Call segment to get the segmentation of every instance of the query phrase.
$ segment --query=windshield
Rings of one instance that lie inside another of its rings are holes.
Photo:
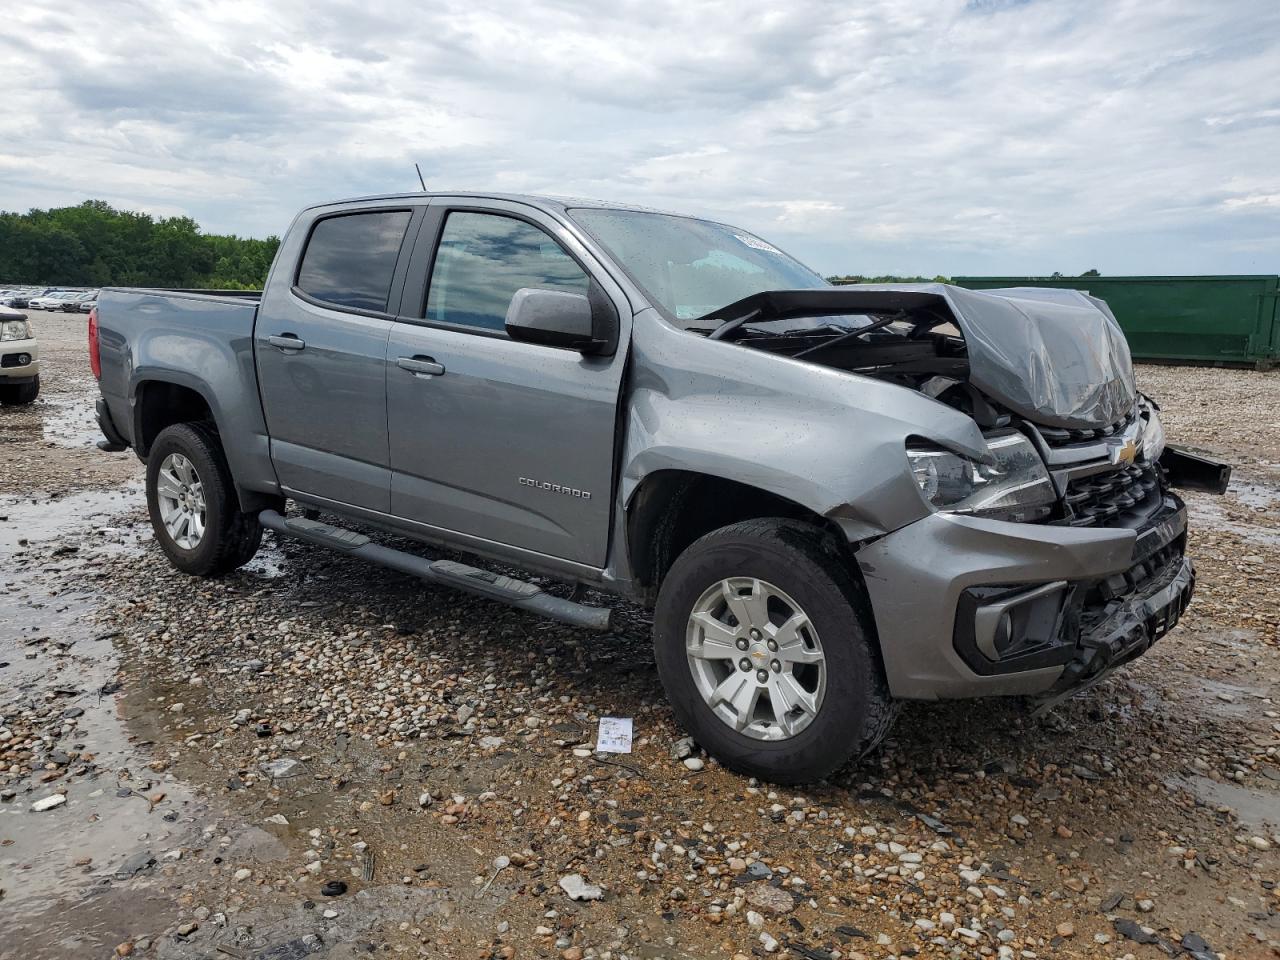
[[[612,254],[650,298],[678,320],[692,320],[751,295],[765,291],[783,289],[809,289],[829,286],[823,278],[765,241],[741,229],[718,223],[670,215],[611,209],[578,208],[568,212]]]

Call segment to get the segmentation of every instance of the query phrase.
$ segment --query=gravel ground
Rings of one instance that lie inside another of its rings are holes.
[[[660,694],[642,612],[625,609],[620,631],[600,638],[270,536],[252,565],[221,581],[194,581],[171,570],[149,538],[135,458],[93,451],[82,319],[34,315],[47,354],[46,394],[31,410],[0,410],[0,549],[5,557],[0,619],[0,958],[140,956],[277,960],[365,956],[618,958],[855,957],[1259,957],[1280,955],[1280,425],[1280,375],[1193,368],[1141,368],[1142,384],[1161,401],[1172,438],[1221,453],[1242,466],[1227,497],[1191,496],[1199,591],[1187,618],[1144,659],[1038,720],[1013,701],[908,705],[884,748],[831,781],[800,792],[751,782],[724,770],[684,740]],[[600,716],[633,717],[637,739],[631,755],[598,755],[592,748]]]

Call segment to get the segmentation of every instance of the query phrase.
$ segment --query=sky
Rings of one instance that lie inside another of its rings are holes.
[[[710,2],[536,0],[399,3],[274,0],[37,0],[9,5],[1,38],[0,209],[21,211],[100,198],[125,208],[193,217],[212,233],[280,234],[303,205],[346,197],[417,189],[416,160],[433,190],[497,190],[616,200],[728,221],[771,240],[825,274],[1030,275],[1098,269],[1107,274],[1280,273],[1280,3],[1251,0],[738,0]]]

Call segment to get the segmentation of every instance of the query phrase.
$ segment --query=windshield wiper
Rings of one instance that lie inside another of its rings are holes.
[[[728,334],[733,332],[752,320],[760,316],[763,310],[756,309],[744,315],[724,323],[712,331],[708,338],[712,340],[717,340],[725,338]]]
[[[904,312],[890,316],[883,317],[863,327],[849,331],[841,335],[800,351],[792,355],[792,359],[797,359],[844,342],[885,327],[904,317]]]

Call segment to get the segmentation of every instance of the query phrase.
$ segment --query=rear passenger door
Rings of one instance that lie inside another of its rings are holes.
[[[391,505],[386,408],[386,347],[403,284],[411,240],[422,215],[422,207],[353,210],[345,208],[318,216],[309,227],[301,223],[289,234],[299,246],[282,252],[277,265],[296,264],[292,278],[271,277],[255,326],[255,357],[273,464],[285,493],[386,513]]]
[[[433,201],[405,287],[404,308],[391,334],[386,368],[393,514],[422,527],[448,531],[482,551],[492,544],[597,568],[604,565],[610,529],[617,407],[631,312],[620,289],[569,231],[547,214],[521,204],[499,201],[459,201],[459,205]],[[588,357],[574,350],[511,340],[503,325],[512,296],[524,286],[586,293],[591,283],[613,300],[620,317],[619,350],[611,357]]]

